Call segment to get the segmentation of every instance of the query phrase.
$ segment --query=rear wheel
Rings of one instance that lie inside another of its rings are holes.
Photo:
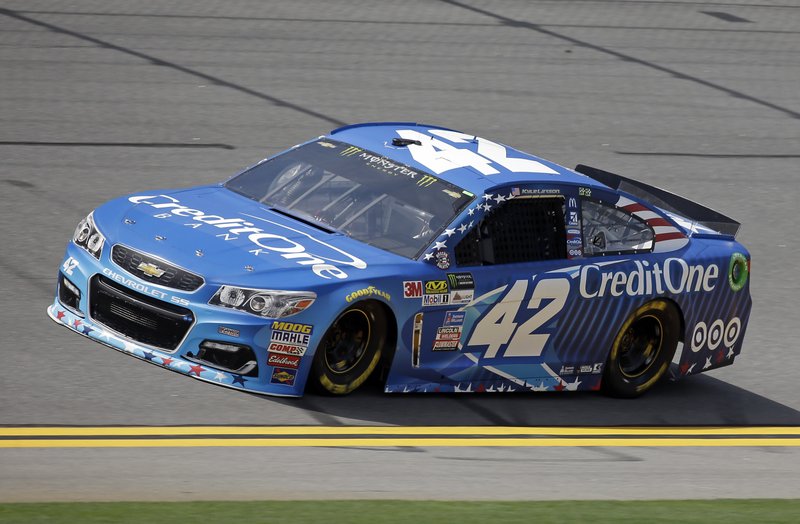
[[[609,395],[631,398],[641,395],[653,386],[666,372],[676,349],[679,339],[680,319],[675,307],[665,300],[655,300],[642,306],[629,316],[615,338],[605,368],[603,380],[603,388]]]
[[[385,343],[387,322],[384,313],[375,303],[363,302],[352,306],[340,314],[324,335],[316,351],[312,371],[318,389],[327,394],[342,395],[352,392],[367,380],[380,361],[382,349]]]

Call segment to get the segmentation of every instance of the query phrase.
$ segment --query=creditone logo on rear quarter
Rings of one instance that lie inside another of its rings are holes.
[[[338,266],[342,265],[364,270],[368,266],[364,261],[344,251],[318,239],[304,232],[277,222],[248,214],[242,215],[304,236],[310,241],[322,247],[323,252],[328,251],[325,255],[310,251],[303,245],[282,235],[267,232],[243,218],[225,218],[219,215],[210,215],[200,210],[190,208],[181,204],[179,200],[173,197],[161,194],[132,196],[127,199],[134,204],[147,205],[164,211],[153,216],[157,218],[181,217],[194,221],[184,225],[192,227],[212,226],[226,231],[216,236],[226,241],[235,241],[242,235],[246,235],[247,240],[256,247],[248,251],[255,256],[276,254],[301,266],[310,266],[313,273],[322,278],[328,279],[333,278],[344,279],[348,277],[347,273]],[[339,255],[346,257],[340,260]]]

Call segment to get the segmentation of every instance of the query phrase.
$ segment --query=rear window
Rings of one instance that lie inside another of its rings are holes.
[[[224,187],[297,218],[341,232],[360,241],[409,258],[416,258],[439,233],[474,198],[473,194],[430,174],[356,146],[330,139],[321,139],[293,149],[257,165],[228,181]]]

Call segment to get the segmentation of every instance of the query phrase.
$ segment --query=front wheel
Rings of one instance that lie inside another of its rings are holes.
[[[674,354],[679,340],[680,319],[675,307],[665,300],[655,300],[640,307],[628,317],[615,338],[606,364],[603,379],[603,387],[605,392],[613,396],[630,398],[638,396],[650,389],[666,372]]]
[[[379,362],[386,337],[386,318],[378,305],[368,302],[362,302],[352,306],[340,314],[326,332],[317,348],[312,368],[312,375],[315,379],[316,385],[322,392],[334,395],[344,395],[353,391],[366,381]]]

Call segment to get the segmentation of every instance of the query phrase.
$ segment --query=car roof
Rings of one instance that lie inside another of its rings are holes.
[[[399,130],[410,130],[453,146],[459,149],[466,149],[477,154],[478,144],[475,135],[468,135],[474,139],[455,144],[443,138],[448,132],[458,131],[438,126],[405,122],[377,122],[348,125],[331,131],[330,137],[371,151],[421,170],[431,172],[430,168],[416,161],[409,150],[417,145],[401,146],[392,146],[392,140],[400,137]],[[505,148],[505,157],[533,161],[544,165],[551,172],[515,172],[496,162],[491,162],[491,166],[497,170],[496,174],[486,175],[471,167],[458,167],[435,174],[440,178],[475,193],[480,193],[495,186],[508,184],[547,183],[580,185],[589,187],[608,188],[604,185],[586,176],[542,158],[518,150],[503,144],[499,144]],[[435,137],[436,132],[444,132]]]

